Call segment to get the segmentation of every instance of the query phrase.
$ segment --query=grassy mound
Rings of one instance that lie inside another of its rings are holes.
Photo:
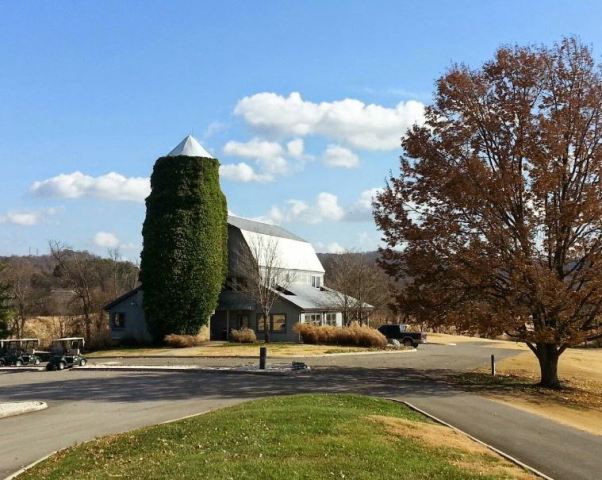
[[[333,479],[476,479],[531,478],[522,471],[494,456],[476,444],[450,430],[427,421],[423,417],[396,403],[364,396],[346,395],[299,395],[255,401],[166,425],[160,425],[124,434],[107,437],[65,450],[43,462],[19,478],[24,479],[95,479],[116,478],[139,479]]]

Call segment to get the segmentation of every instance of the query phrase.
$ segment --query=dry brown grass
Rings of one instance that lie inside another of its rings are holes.
[[[522,480],[534,479],[535,477],[521,468],[507,461],[480,444],[452,429],[432,423],[417,422],[406,419],[376,415],[367,417],[384,426],[388,433],[397,437],[407,438],[418,442],[430,448],[439,449],[453,449],[458,455],[453,462],[456,466],[478,474],[485,472],[489,475]]]
[[[41,349],[49,349],[52,340],[63,337],[76,336],[84,336],[85,328],[83,316],[42,316],[32,318],[27,320],[25,328],[24,336],[28,337],[39,338]],[[86,348],[104,348],[111,344],[109,328],[106,321],[99,321],[95,318],[91,325],[92,335],[92,339],[86,339]]]
[[[165,336],[164,339],[165,344],[173,348],[187,348],[199,346],[207,342],[205,336],[201,335],[185,335],[171,334]]]
[[[317,326],[310,324],[305,324],[297,323],[294,328],[301,338],[304,343],[330,345],[340,345],[383,348],[387,345],[387,338],[377,330],[367,326],[362,326],[356,323],[346,327],[324,326]]]
[[[235,329],[231,330],[230,336],[232,341],[240,343],[257,343],[256,333],[251,329],[245,327],[239,330]]]
[[[177,349],[165,347],[149,348],[123,348],[99,351],[88,354],[89,358],[124,357],[251,357],[257,357],[259,353],[259,347],[265,345],[261,343],[250,344],[210,342],[198,347],[183,348]],[[332,354],[365,352],[371,350],[360,347],[354,347],[319,345],[284,343],[279,342],[266,345],[268,349],[268,357],[276,356],[288,358],[311,357]]]

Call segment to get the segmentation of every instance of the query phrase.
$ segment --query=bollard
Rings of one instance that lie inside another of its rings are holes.
[[[265,347],[260,347],[259,368],[260,370],[264,370],[266,368],[267,348]]]
[[[496,367],[494,354],[492,354],[491,357],[491,374],[492,376],[496,376]]]

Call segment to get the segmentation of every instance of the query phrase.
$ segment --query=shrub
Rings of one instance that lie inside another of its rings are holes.
[[[232,341],[243,343],[255,343],[257,340],[255,332],[251,329],[244,327],[242,329],[238,330],[235,329],[231,330],[230,337]]]
[[[371,347],[385,348],[387,344],[387,338],[377,330],[354,322],[349,327],[322,326],[318,326],[310,324],[296,324],[294,328],[296,332],[300,334],[303,343],[314,344]]]
[[[164,337],[164,343],[173,348],[186,348],[191,347],[198,346],[202,344],[206,341],[203,336],[195,335],[191,335],[169,334]]]

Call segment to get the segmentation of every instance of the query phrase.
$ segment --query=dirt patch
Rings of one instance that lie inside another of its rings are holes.
[[[407,438],[417,441],[430,448],[437,449],[452,449],[458,453],[457,458],[452,463],[460,468],[476,473],[483,473],[516,479],[533,479],[537,477],[516,466],[470,438],[456,431],[444,426],[432,423],[416,422],[405,419],[382,416],[369,416],[370,419],[383,425],[388,433],[395,436]]]

